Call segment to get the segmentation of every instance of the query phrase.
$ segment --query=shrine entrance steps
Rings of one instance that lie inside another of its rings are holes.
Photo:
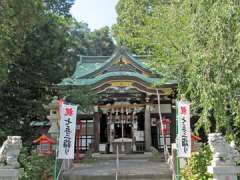
[[[149,154],[130,154],[128,155],[120,154],[118,178],[120,180],[171,180],[172,174],[170,169],[167,163],[163,161],[158,161],[150,160]],[[78,164],[74,164],[74,167],[70,170],[63,173],[64,180],[114,180],[116,172],[116,155],[95,155],[95,158],[90,159],[87,161],[83,161]]]

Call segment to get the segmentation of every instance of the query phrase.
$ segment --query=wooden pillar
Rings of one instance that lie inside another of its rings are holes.
[[[152,142],[151,135],[151,129],[150,114],[150,106],[147,102],[145,110],[145,117],[144,128],[145,144],[145,151],[150,151],[151,143]]]
[[[99,151],[100,135],[100,115],[98,111],[98,106],[94,106],[94,114],[93,118],[94,124],[94,132],[93,147],[95,152],[98,152]]]

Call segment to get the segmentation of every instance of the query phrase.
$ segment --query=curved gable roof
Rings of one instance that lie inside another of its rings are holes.
[[[146,83],[151,84],[156,84],[161,81],[160,80],[159,78],[150,78],[138,73],[132,72],[112,72],[104,74],[97,76],[98,77],[87,79],[89,78],[79,78],[77,79],[67,78],[62,81],[62,85],[93,85],[102,81],[106,79],[117,77],[121,77],[121,78],[125,79],[129,77],[130,78],[132,77],[140,80]]]
[[[81,56],[80,60],[77,64],[76,69],[72,77],[73,78],[88,78],[93,76],[102,72],[110,66],[115,62],[119,60],[122,57],[126,57],[130,62],[132,64],[137,68],[144,72],[151,73],[150,69],[145,65],[144,65],[142,56],[133,56],[129,54],[125,47],[122,47],[116,51],[115,52],[112,56]]]
[[[155,85],[165,85],[169,86],[171,84],[175,84],[174,82],[164,83],[161,82],[162,79],[151,71],[144,63],[147,56],[134,56],[129,53],[128,52],[125,47],[122,47],[116,51],[112,56],[81,56],[80,60],[77,64],[76,69],[74,73],[71,77],[63,79],[59,85],[66,86],[91,86],[93,87],[98,84],[104,83],[111,80],[129,80],[133,79],[144,84],[149,87]],[[126,64],[131,66],[130,69],[124,67],[122,62],[126,60]],[[117,68],[114,68],[116,64]]]

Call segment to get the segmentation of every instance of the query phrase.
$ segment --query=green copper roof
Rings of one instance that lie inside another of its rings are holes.
[[[106,68],[111,64],[113,60],[118,58],[118,57],[123,55],[125,56],[138,66],[145,70],[150,72],[150,70],[146,65],[144,62],[146,56],[134,56],[127,52],[126,48],[123,47],[116,51],[115,52],[112,56],[82,56],[80,57],[80,61],[77,63],[75,71],[72,77],[73,78],[80,78],[95,72],[96,71]]]
[[[98,69],[103,66],[103,63],[84,63],[78,62],[74,73],[72,77],[75,78],[79,78],[86,75],[90,73],[92,73]]]
[[[122,77],[128,78],[133,77],[143,81],[143,82],[151,84],[156,84],[160,82],[160,79],[158,78],[150,78],[138,73],[132,72],[125,72],[122,71],[118,72],[112,72],[100,75],[94,78],[90,79],[80,79],[82,78],[75,79],[71,78],[67,78],[62,81],[61,85],[92,85],[97,83],[103,80],[114,77],[119,77],[124,78]]]
[[[68,85],[79,86],[90,85],[90,86],[105,80],[116,79],[136,79],[146,84],[151,85],[159,84],[162,80],[160,78],[156,78],[156,76],[146,76],[146,74],[150,74],[155,75],[148,67],[145,62],[147,56],[134,56],[127,52],[126,48],[122,47],[116,51],[112,56],[81,56],[80,61],[77,63],[76,68],[74,73],[71,77],[63,79],[59,85],[67,86]],[[122,57],[129,59],[130,63],[135,69],[115,69],[112,71],[105,71],[115,64],[118,64]]]

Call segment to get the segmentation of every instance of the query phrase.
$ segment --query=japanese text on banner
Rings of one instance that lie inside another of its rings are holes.
[[[60,118],[61,116],[60,124],[60,128],[59,147],[58,158],[61,159],[74,159],[74,150],[75,138],[76,122],[77,110],[77,106],[63,104],[60,109]]]
[[[186,158],[191,156],[191,136],[190,119],[190,102],[180,101],[178,103],[178,156]]]

